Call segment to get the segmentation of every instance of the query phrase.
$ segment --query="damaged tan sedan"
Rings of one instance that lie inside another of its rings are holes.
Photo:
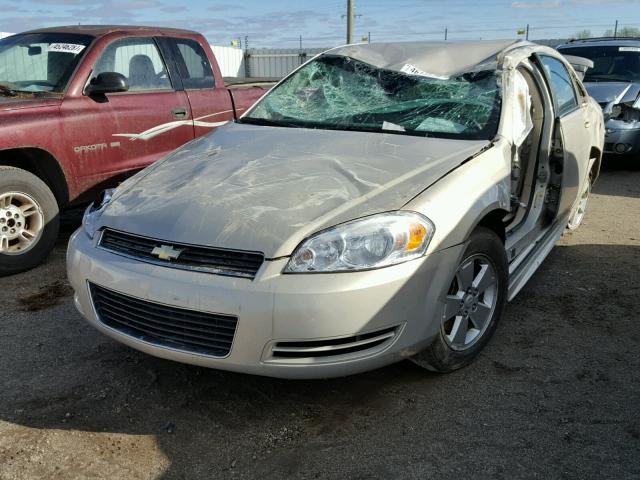
[[[437,372],[449,372],[468,364],[486,344],[495,329],[506,301],[513,298],[536,270],[566,228],[576,228],[583,219],[591,186],[599,172],[604,133],[602,114],[564,58],[552,49],[525,42],[496,42],[371,44],[339,47],[319,55],[285,78],[237,121],[189,144],[107,193],[86,212],[82,228],[70,239],[68,269],[77,308],[92,325],[120,342],[158,357],[215,368],[277,377],[308,378],[341,376],[372,369],[406,358]]]

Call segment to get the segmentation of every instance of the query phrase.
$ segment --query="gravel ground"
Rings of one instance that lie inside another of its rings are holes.
[[[473,365],[451,375],[428,374],[407,361],[380,370],[348,378],[320,381],[285,381],[204,369],[152,358],[110,340],[87,325],[74,310],[64,271],[65,241],[78,223],[78,214],[65,217],[65,232],[49,262],[35,270],[0,281],[0,478],[127,478],[261,478],[439,478],[640,479],[640,327],[640,170],[617,166],[604,171],[596,187],[584,225],[575,233],[566,235],[518,297],[509,305],[493,340]]]

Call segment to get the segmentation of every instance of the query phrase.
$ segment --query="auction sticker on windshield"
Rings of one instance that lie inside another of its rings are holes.
[[[619,51],[624,52],[640,52],[640,47],[619,47]]]
[[[49,45],[48,50],[50,52],[57,52],[78,54],[86,47],[80,44],[60,43],[53,43]]]
[[[400,70],[401,72],[406,73],[412,75],[417,75],[436,79],[447,80],[448,78],[427,73],[423,71],[417,67],[411,64],[405,64]]]

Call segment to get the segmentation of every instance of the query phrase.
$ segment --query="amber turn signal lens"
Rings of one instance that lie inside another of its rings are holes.
[[[407,243],[406,251],[411,251],[419,248],[422,244],[427,234],[426,227],[418,223],[414,223],[410,225],[409,232],[409,239]]]

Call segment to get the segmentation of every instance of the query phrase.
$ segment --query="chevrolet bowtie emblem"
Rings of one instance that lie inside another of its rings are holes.
[[[162,245],[159,247],[155,247],[150,254],[158,256],[159,259],[164,260],[174,260],[178,258],[182,251],[183,250],[178,250],[166,245]]]

